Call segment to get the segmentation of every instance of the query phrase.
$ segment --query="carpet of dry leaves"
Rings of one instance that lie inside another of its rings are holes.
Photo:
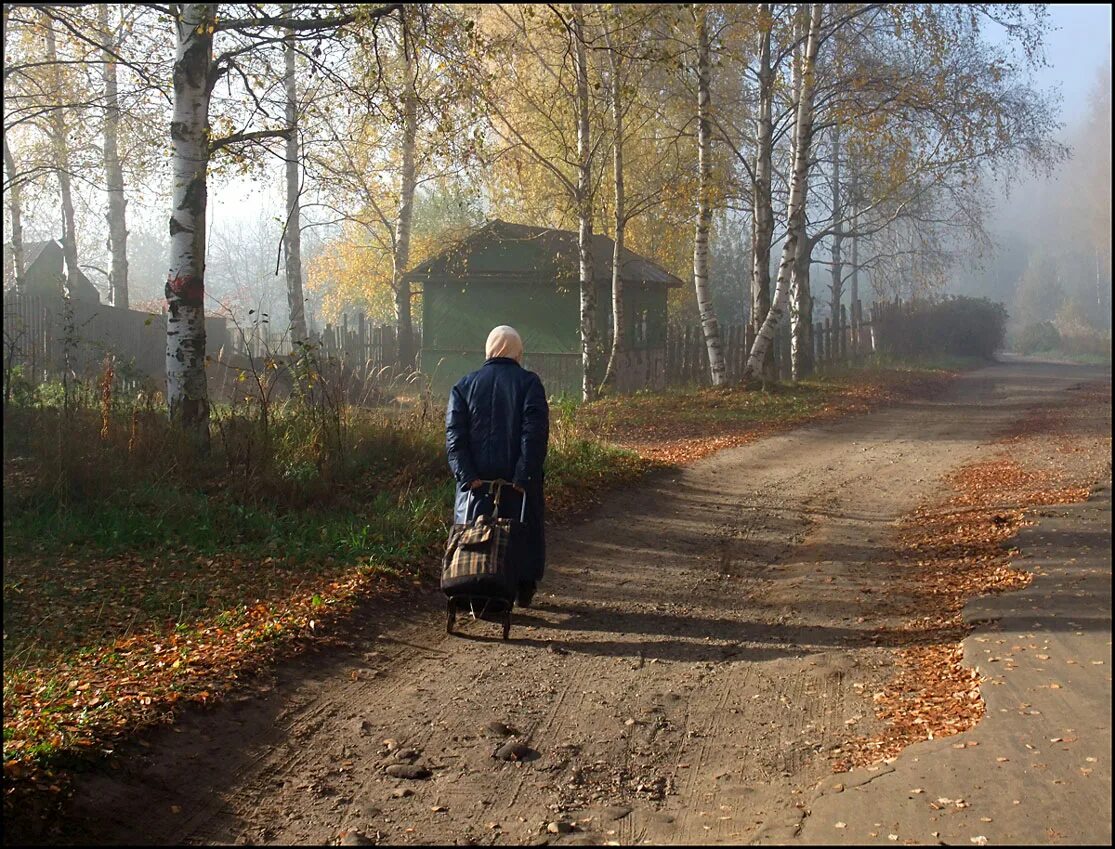
[[[961,468],[947,478],[948,497],[923,505],[904,519],[898,538],[898,566],[916,601],[908,609],[912,616],[902,627],[905,646],[897,650],[898,672],[895,678],[873,696],[875,715],[885,723],[881,734],[849,742],[832,765],[836,773],[890,759],[912,743],[953,735],[974,727],[985,713],[978,672],[963,665],[962,641],[972,628],[963,621],[961,611],[971,597],[1020,589],[1031,582],[1031,574],[1010,567],[1017,550],[1005,545],[1020,528],[1034,523],[1026,518],[1026,510],[1038,506],[1076,503],[1088,499],[1093,481],[1084,482],[1060,463],[1037,468],[1038,456],[1048,461],[1051,448],[1060,455],[1088,450],[1072,432],[1073,409],[1044,407],[1036,409],[1002,432],[996,442],[1005,448],[993,458]],[[1076,412],[1089,403],[1110,403],[1110,383],[1088,385],[1077,397]],[[1020,450],[1026,442],[1035,451]]]

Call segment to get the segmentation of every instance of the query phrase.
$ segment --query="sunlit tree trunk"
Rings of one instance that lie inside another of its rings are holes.
[[[413,43],[404,7],[401,39],[403,48],[405,76],[402,103],[403,107],[401,192],[396,222],[393,276],[394,280],[395,306],[398,337],[398,354],[400,366],[414,366],[414,351],[410,285],[404,274],[408,268],[413,215],[413,205],[416,183],[417,98],[414,78],[417,70]]]
[[[813,299],[811,295],[810,269],[811,265],[811,241],[804,233],[799,236],[792,274],[789,299],[790,307],[791,353],[791,378],[796,381],[811,374],[813,370],[812,343],[811,333],[812,329]]]
[[[625,348],[625,317],[621,271],[626,225],[623,164],[623,120],[621,80],[619,74],[620,63],[610,30],[605,27],[605,35],[610,71],[610,96],[613,121],[613,142],[615,234],[612,268],[612,341],[610,354],[602,386],[606,387],[613,379],[617,363]],[[614,12],[614,17],[618,28],[618,12]]]
[[[770,307],[770,259],[774,228],[774,218],[771,187],[773,130],[772,111],[774,76],[771,66],[771,41],[772,11],[771,4],[760,4],[758,67],[758,115],[756,129],[756,155],[754,173],[751,315],[750,319],[755,335],[759,332]],[[773,351],[768,349],[763,366],[763,377],[773,378]]]
[[[285,75],[285,115],[288,132],[285,140],[287,220],[284,236],[285,264],[291,341],[294,351],[298,350],[297,346],[306,340],[308,335],[306,325],[301,262],[300,169],[299,115],[296,72],[296,54],[293,33],[288,31],[284,44]],[[283,7],[284,15],[292,15],[292,6],[288,4]]]
[[[694,10],[697,42],[698,192],[693,266],[696,297],[709,359],[711,381],[714,386],[722,385],[727,378],[719,327],[709,289],[708,246],[711,217],[711,128],[709,118],[710,92],[709,45],[707,26],[707,12],[703,6],[696,6]]]
[[[172,157],[172,198],[169,222],[170,244],[170,267],[165,292],[167,303],[167,401],[171,419],[193,434],[202,449],[209,445],[209,407],[205,371],[206,330],[204,316],[205,231],[209,150],[208,112],[216,4],[182,4],[175,22],[176,52],[173,73],[174,100],[171,127]]]
[[[110,281],[111,301],[114,306],[125,309],[129,308],[129,290],[127,248],[126,203],[123,174],[118,151],[118,129],[120,112],[118,98],[117,65],[111,54],[117,50],[118,44],[113,34],[109,19],[109,4],[100,4],[98,8],[99,22],[102,33],[104,52],[103,77],[105,97],[104,148],[103,154],[108,202],[107,214],[111,260]]]
[[[8,201],[12,231],[12,259],[17,290],[22,288],[24,272],[24,260],[21,186],[14,157],[8,146],[6,132],[3,138],[4,167],[8,176]],[[3,4],[3,30],[4,50],[6,55],[9,9],[8,4]],[[9,71],[6,64],[3,71],[3,78],[6,87]]]
[[[14,272],[17,288],[22,288],[24,273],[24,256],[23,239],[21,186],[17,178],[17,172],[14,158],[8,146],[5,135],[3,146],[4,163],[8,176],[8,202],[11,221],[12,235],[12,255]]]
[[[586,54],[583,4],[573,4],[573,26],[576,85],[576,109],[578,129],[578,166],[577,199],[579,231],[580,314],[583,370],[582,391],[583,400],[590,401],[596,397],[596,388],[593,382],[597,341],[596,326],[596,297],[592,249],[593,224],[592,220],[591,145],[589,122],[588,70]]]
[[[71,188],[69,147],[66,122],[63,109],[59,106],[50,110],[51,139],[54,164],[59,184],[60,192],[63,229],[62,236],[67,279],[78,271],[78,265],[75,217]],[[61,99],[61,75],[59,71],[55,37],[52,20],[46,16],[46,36],[47,60],[54,69],[55,94]]]
[[[823,4],[810,4],[805,54],[802,63],[802,83],[796,111],[791,186],[787,212],[788,226],[780,261],[773,302],[754,342],[745,367],[745,377],[753,377],[759,374],[766,354],[772,343],[788,299],[790,279],[798,254],[798,241],[804,237],[805,212],[815,81],[815,69]]]

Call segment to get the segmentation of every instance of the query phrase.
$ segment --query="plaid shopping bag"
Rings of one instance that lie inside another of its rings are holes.
[[[516,545],[522,537],[523,523],[510,518],[481,515],[467,523],[454,524],[450,532],[442,564],[441,588],[449,595],[462,594],[513,597],[517,589]]]

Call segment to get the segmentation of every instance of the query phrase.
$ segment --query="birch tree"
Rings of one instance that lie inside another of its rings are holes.
[[[303,274],[301,256],[301,236],[302,222],[301,209],[300,126],[296,55],[293,30],[289,29],[283,45],[284,65],[285,114],[288,131],[285,142],[286,160],[285,164],[287,215],[284,234],[286,286],[287,290],[291,341],[295,349],[308,338],[303,290]],[[286,4],[283,11],[289,18],[293,12],[293,6]]]
[[[625,318],[623,284],[621,270],[626,228],[626,214],[623,155],[624,137],[624,111],[622,101],[622,80],[620,74],[623,59],[618,55],[616,42],[619,36],[619,9],[613,9],[610,22],[605,23],[603,28],[608,58],[609,74],[608,90],[612,115],[614,214],[614,239],[611,288],[612,308],[612,344],[601,388],[607,387],[613,378],[617,364],[625,349]]]
[[[596,289],[592,250],[593,218],[592,142],[590,134],[588,78],[589,74],[585,43],[584,6],[578,3],[572,5],[572,31],[576,85],[577,153],[578,160],[576,194],[580,291],[580,328],[582,351],[582,401],[593,401],[598,393],[594,380],[596,352],[598,345],[596,326]]]
[[[400,192],[397,210],[393,256],[393,286],[395,297],[396,324],[398,331],[398,359],[401,366],[412,367],[415,361],[414,338],[411,310],[411,294],[409,282],[405,275],[410,266],[411,240],[416,183],[417,105],[416,77],[418,70],[413,41],[405,6],[400,9],[400,45],[403,73],[402,106]]]
[[[208,445],[209,404],[205,371],[206,333],[204,310],[205,234],[209,148],[209,100],[211,92],[212,46],[216,24],[217,4],[181,4],[175,23],[174,103],[171,130],[173,187],[169,222],[171,261],[165,292],[167,303],[166,397],[171,418],[192,435],[205,449]]]
[[[702,327],[708,354],[711,378],[714,386],[722,385],[726,379],[726,371],[719,328],[708,285],[708,243],[711,218],[711,127],[708,114],[710,109],[709,58],[709,41],[707,25],[707,12],[703,6],[695,6],[693,10],[696,40],[697,112],[698,134],[698,165],[697,216],[694,243],[693,269],[694,283]]]
[[[217,4],[181,4],[173,8],[176,42],[173,107],[171,127],[173,187],[170,220],[171,262],[165,292],[167,303],[167,402],[172,420],[184,428],[202,449],[208,445],[209,404],[205,372],[205,230],[208,170],[211,156],[221,151],[290,136],[291,125],[240,130],[216,136],[210,130],[210,101],[217,82],[231,71],[246,77],[239,61],[291,37],[291,33],[310,34],[335,31],[357,19],[356,12],[302,19],[268,15],[258,7],[247,7],[245,17],[217,18]],[[215,58],[213,43],[216,32],[234,37],[236,42]],[[372,20],[398,8],[393,5],[361,9],[360,14]],[[246,117],[249,123],[263,107],[246,78],[246,93],[255,110]]]
[[[757,76],[758,80],[758,109],[755,132],[756,141],[752,201],[753,234],[752,239],[752,282],[750,316],[753,332],[757,336],[770,308],[770,259],[775,225],[772,194],[774,68],[771,61],[771,45],[773,22],[772,4],[765,3],[760,6],[758,26]],[[764,358],[763,375],[765,379],[772,379],[773,360],[772,351],[768,351]]]
[[[17,289],[22,288],[24,272],[24,250],[23,245],[21,180],[14,156],[8,144],[8,130],[5,124],[3,138],[3,153],[6,178],[4,187],[8,200],[12,234],[12,254],[14,273]],[[9,5],[4,3],[2,12],[3,18],[3,50],[4,54],[3,73],[4,92],[8,92],[8,81],[10,70],[8,60]]]
[[[802,59],[801,84],[796,110],[791,187],[787,212],[787,234],[784,242],[772,304],[751,348],[744,371],[745,379],[757,376],[760,372],[764,358],[773,341],[778,324],[784,312],[789,292],[790,279],[797,257],[798,241],[802,238],[805,222],[806,186],[811,136],[816,57],[819,46],[823,4],[810,4],[804,54]]]
[[[129,306],[126,205],[123,171],[121,165],[118,140],[120,115],[116,55],[119,45],[110,22],[108,3],[98,5],[98,20],[103,41],[103,62],[102,69],[105,103],[103,156],[108,200],[107,216],[111,267],[109,278],[111,304],[126,310]]]

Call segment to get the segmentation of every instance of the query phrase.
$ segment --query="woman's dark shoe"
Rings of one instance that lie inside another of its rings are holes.
[[[536,587],[535,582],[520,582],[516,602],[520,608],[530,608]]]

